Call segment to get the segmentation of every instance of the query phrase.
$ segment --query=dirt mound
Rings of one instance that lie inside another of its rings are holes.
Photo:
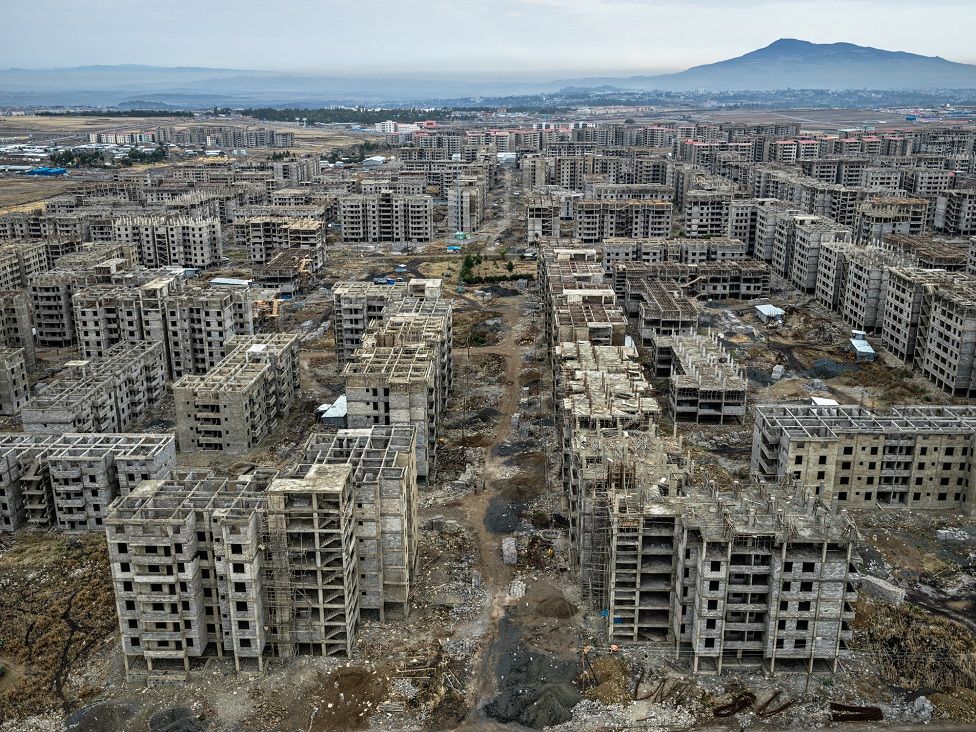
[[[205,732],[206,727],[194,715],[190,709],[183,707],[173,707],[156,713],[149,719],[148,726],[149,732]]]
[[[943,692],[930,695],[929,699],[935,707],[935,716],[938,718],[951,720],[955,722],[967,724],[976,724],[976,691],[962,687],[952,687]]]
[[[386,699],[389,682],[388,674],[378,668],[358,666],[341,668],[326,675],[321,674],[317,683],[303,697],[302,713],[289,720],[299,728],[310,729],[316,732],[328,732],[367,728],[370,716],[376,712],[377,705]],[[310,710],[318,708],[310,727],[309,726]]]
[[[561,660],[549,654],[531,650],[525,643],[518,628],[507,615],[500,621],[498,637],[493,653],[497,660],[496,673],[501,691],[484,709],[488,716],[504,724],[517,723],[530,728],[540,729],[567,721],[572,717],[571,709],[582,698],[573,683],[578,671],[577,660]]]
[[[538,582],[533,585],[518,603],[511,608],[512,615],[523,625],[537,623],[549,623],[553,619],[567,619],[576,615],[579,611],[578,607],[568,600],[559,589],[545,582]]]
[[[580,678],[585,687],[584,696],[591,700],[598,701],[604,704],[615,704],[624,703],[632,700],[630,672],[624,659],[618,656],[603,656],[589,659],[592,672],[588,671]]]
[[[566,619],[572,617],[578,612],[578,608],[572,603],[563,597],[548,597],[536,604],[536,612],[544,617]]]
[[[113,732],[117,730],[125,729],[125,723],[136,715],[138,708],[134,703],[123,703],[101,702],[83,708],[70,715],[65,721],[66,727],[74,732]]]

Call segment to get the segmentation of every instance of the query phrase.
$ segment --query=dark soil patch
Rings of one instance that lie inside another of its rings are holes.
[[[519,505],[500,496],[494,496],[489,503],[484,518],[484,525],[493,534],[513,533],[520,525]]]
[[[531,650],[523,643],[519,629],[506,614],[499,623],[499,630],[493,653],[496,664],[496,673],[501,691],[485,708],[485,713],[491,718],[505,724],[515,723],[535,729],[541,729],[568,721],[572,715],[571,710],[580,700],[580,694],[573,682],[578,672],[578,663],[574,660],[560,660],[548,654]]]

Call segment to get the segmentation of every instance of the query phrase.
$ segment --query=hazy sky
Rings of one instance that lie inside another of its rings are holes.
[[[549,78],[555,73],[620,73],[677,70],[734,56],[767,44],[780,37],[795,37],[816,42],[842,41],[944,57],[955,61],[976,62],[976,0],[639,0],[160,0],[0,0],[0,24],[4,29],[0,52],[0,67],[45,68],[76,65],[133,63],[172,66],[205,66],[365,75],[400,75],[424,72],[428,77],[471,76],[480,71],[496,75]]]

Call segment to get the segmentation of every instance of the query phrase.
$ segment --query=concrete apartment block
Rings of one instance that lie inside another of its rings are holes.
[[[67,362],[62,376],[35,389],[35,395],[20,412],[25,432],[57,434],[72,432],[120,432],[145,415],[146,411],[160,402],[165,393],[166,376],[163,343],[142,342],[134,344],[118,344],[107,351],[105,357]]]
[[[315,464],[303,478],[275,479],[269,487],[267,494],[267,536],[271,549],[270,576],[265,580],[269,589],[268,604],[271,611],[272,642],[278,647],[279,656],[286,657],[299,654],[351,656],[359,623],[359,573],[356,549],[355,491],[352,480],[353,466],[338,464]]]
[[[447,225],[449,230],[453,232],[474,232],[479,228],[484,217],[487,197],[487,192],[483,181],[476,178],[461,177],[456,184],[447,190]]]
[[[325,227],[322,222],[311,218],[304,218],[273,216],[254,216],[240,219],[234,223],[236,244],[247,250],[252,263],[262,263],[268,261],[276,251],[291,248],[315,249],[324,248]]]
[[[171,374],[174,380],[186,375],[202,375],[213,369],[229,352],[228,343],[235,336],[248,336],[254,333],[254,312],[252,298],[245,289],[216,290],[212,289],[193,288],[165,298],[165,330]],[[156,295],[147,297],[150,308],[154,307]]]
[[[177,438],[181,451],[211,450],[232,453],[243,453],[255,446],[275,429],[280,419],[286,416],[299,389],[298,336],[281,334],[277,335],[236,336],[227,341],[227,355],[212,369],[204,375],[186,374],[172,385],[176,404]]]
[[[818,301],[826,307],[839,313],[852,328],[870,333],[878,332],[883,327],[884,311],[888,296],[889,272],[894,267],[914,267],[918,260],[912,255],[886,251],[879,247],[857,245],[844,242],[828,242],[821,245],[819,259],[816,292]]]
[[[576,201],[574,208],[574,237],[589,245],[600,242],[607,238],[618,237],[635,239],[652,238],[662,238],[670,236],[672,226],[673,204],[669,201],[645,200],[584,200]]]
[[[558,237],[560,232],[560,202],[553,194],[534,193],[526,199],[526,231],[527,243],[535,243],[544,238]]]
[[[27,376],[27,366],[23,347],[15,349],[0,346],[0,415],[13,416],[17,415],[30,399],[30,393]]]
[[[267,612],[257,579],[262,577],[264,558],[256,508],[261,503],[250,476],[232,481],[200,471],[175,473],[169,480],[147,480],[111,505],[105,523],[127,678],[149,685],[187,680],[205,654],[231,655],[238,671],[248,660],[260,669],[268,639]]]
[[[384,312],[382,320],[366,338],[373,345],[388,347],[404,344],[424,344],[436,350],[439,364],[437,377],[441,404],[446,404],[454,380],[453,357],[453,305],[449,299],[435,299],[407,297],[390,305]]]
[[[650,364],[656,377],[669,377],[669,401],[674,420],[701,423],[715,423],[744,422],[748,384],[729,353],[725,352],[717,340],[695,334],[671,336],[657,336],[652,339]]]
[[[747,260],[746,244],[740,240],[721,237],[709,239],[673,238],[665,239],[633,239],[615,238],[605,239],[602,243],[604,272],[608,276],[612,275],[613,264],[631,262],[655,263],[664,262],[673,262],[687,264],[701,264],[707,262],[720,262]]]
[[[636,263],[628,266],[625,275],[625,287],[635,288],[641,280],[673,283],[680,288],[685,297],[715,299],[749,299],[769,297],[771,284],[769,266],[759,260],[746,259],[734,261],[707,261],[700,264],[683,264],[671,262],[661,262],[650,264]]]
[[[433,200],[429,195],[407,196],[384,192],[371,195],[351,194],[339,198],[339,215],[344,243],[426,243],[433,239]]]
[[[367,346],[357,351],[354,360],[348,363],[344,368],[349,428],[362,429],[377,425],[413,424],[417,430],[416,445],[418,477],[426,481],[432,477],[436,466],[437,433],[442,407],[438,380],[439,362],[437,351],[424,343],[414,343],[389,347]]]
[[[957,238],[939,238],[932,236],[910,236],[898,234],[891,234],[883,237],[879,247],[884,251],[911,257],[919,267],[926,269],[941,269],[947,271],[966,271],[967,269],[971,242]]]
[[[957,274],[952,287],[926,293],[922,303],[923,308],[919,323],[915,367],[925,378],[950,395],[968,397],[976,396],[976,280],[968,278],[962,282]]]
[[[824,242],[851,242],[850,230],[845,227],[836,225],[820,216],[806,215],[784,217],[778,220],[775,233],[771,261],[773,271],[805,292],[812,292],[816,289],[820,247]]]
[[[933,227],[938,231],[957,236],[969,236],[976,235],[976,188],[946,191],[936,199]]]
[[[628,301],[638,301],[638,327],[642,346],[649,346],[655,337],[694,333],[697,329],[700,309],[695,301],[685,297],[666,283],[643,281],[639,286],[628,292]]]
[[[16,240],[0,244],[0,290],[15,290],[25,288],[31,277],[46,271],[50,268],[47,254],[48,246],[44,241]]]
[[[350,465],[353,471],[356,530],[356,551],[359,575],[359,609],[377,611],[380,621],[384,623],[387,611],[405,619],[409,612],[409,598],[417,567],[417,518],[416,429],[411,425],[375,425],[369,429],[341,430],[334,434],[313,434],[305,445],[305,460],[311,464]]]
[[[37,529],[46,529],[52,526],[69,531],[91,530],[100,526],[108,505],[116,496],[127,494],[139,480],[164,478],[175,465],[175,440],[172,435],[112,434],[70,434],[48,435],[21,433],[0,433],[0,531],[12,531],[24,525]]]
[[[924,199],[889,196],[871,198],[860,205],[855,228],[855,240],[862,244],[879,244],[886,235],[895,234],[918,236],[924,234],[927,228],[929,201]]]
[[[753,438],[752,473],[769,482],[785,478],[811,488],[822,500],[840,507],[906,507],[926,509],[962,508],[972,511],[973,502],[974,436],[976,432],[976,411],[969,407],[894,406],[888,413],[878,413],[853,405],[826,407],[798,404],[757,406]]]
[[[333,288],[333,313],[337,360],[340,365],[348,362],[362,342],[371,322],[381,318],[387,305],[398,301],[408,296],[433,300],[441,299],[443,283],[438,279],[412,279],[405,283],[381,284],[365,282],[338,282]]]
[[[223,252],[223,238],[220,221],[217,217],[164,216],[120,217],[112,221],[112,240],[131,245],[136,251],[140,265],[150,268],[173,266],[202,269],[220,264]]]
[[[76,339],[72,298],[77,290],[87,285],[111,283],[118,274],[133,269],[136,259],[132,246],[123,244],[88,244],[76,252],[60,257],[55,263],[54,269],[31,277],[28,284],[32,305],[37,344],[43,347],[60,348],[74,345]]]
[[[913,267],[893,267],[888,270],[888,281],[882,325],[882,345],[890,353],[907,365],[913,365],[924,348],[924,341],[920,344],[918,338],[919,326],[923,318],[923,311],[927,315],[931,308],[930,303],[939,289],[952,287],[957,277],[946,272],[926,270]]]
[[[634,506],[638,490],[609,487],[611,508],[610,641],[673,644],[677,658],[686,660],[694,674],[720,673],[727,668],[762,668],[766,673],[836,671],[839,656],[851,639],[857,576],[850,565],[857,531],[848,519],[830,515],[827,506],[811,497],[776,493],[761,485],[724,491],[711,486],[686,488],[680,500],[666,488],[655,490],[653,481],[658,473],[639,469],[636,485],[646,485],[651,493],[642,506]],[[776,510],[787,505],[789,518]]]
[[[298,655],[351,655],[358,627],[360,597],[355,514],[356,492],[354,472],[368,468],[378,446],[354,437],[334,454],[338,462],[343,448],[356,464],[319,462],[301,467],[296,475],[285,478],[255,473],[232,481],[205,471],[177,471],[169,480],[147,480],[112,504],[105,522],[128,681],[152,685],[200,678],[210,656],[232,657],[236,671],[264,671],[268,657],[292,658]],[[401,466],[381,458],[385,470],[393,476]]]
[[[12,290],[6,291],[0,290],[0,302],[4,302],[4,307],[0,312],[0,347],[23,349],[25,362],[30,369],[36,364],[36,351],[34,343],[30,298],[25,290]]]
[[[96,285],[79,289],[72,297],[75,329],[80,349],[84,357],[98,357],[119,342],[159,341],[165,343],[167,367],[174,379],[187,373],[204,373],[225,356],[224,343],[234,335],[253,334],[253,304],[246,289],[219,290],[190,286],[179,271],[146,270],[126,279],[126,284]]]
[[[728,229],[732,202],[738,194],[729,191],[717,190],[689,190],[684,195],[684,206],[683,211],[684,221],[683,230],[686,237],[693,238],[719,237],[725,235]]]

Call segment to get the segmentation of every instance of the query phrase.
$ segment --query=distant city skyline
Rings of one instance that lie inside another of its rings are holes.
[[[0,14],[8,30],[0,54],[0,67],[47,68],[99,64],[142,64],[160,66],[196,66],[356,76],[541,79],[592,74],[621,75],[675,71],[740,55],[785,36],[821,43],[846,42],[976,64],[971,30],[976,26],[976,4],[970,0],[934,0],[921,7],[911,0],[826,0],[815,5],[799,0],[684,0],[427,0],[243,0],[211,2],[172,0],[164,4],[144,4],[124,13],[113,3],[64,0],[6,0]]]

